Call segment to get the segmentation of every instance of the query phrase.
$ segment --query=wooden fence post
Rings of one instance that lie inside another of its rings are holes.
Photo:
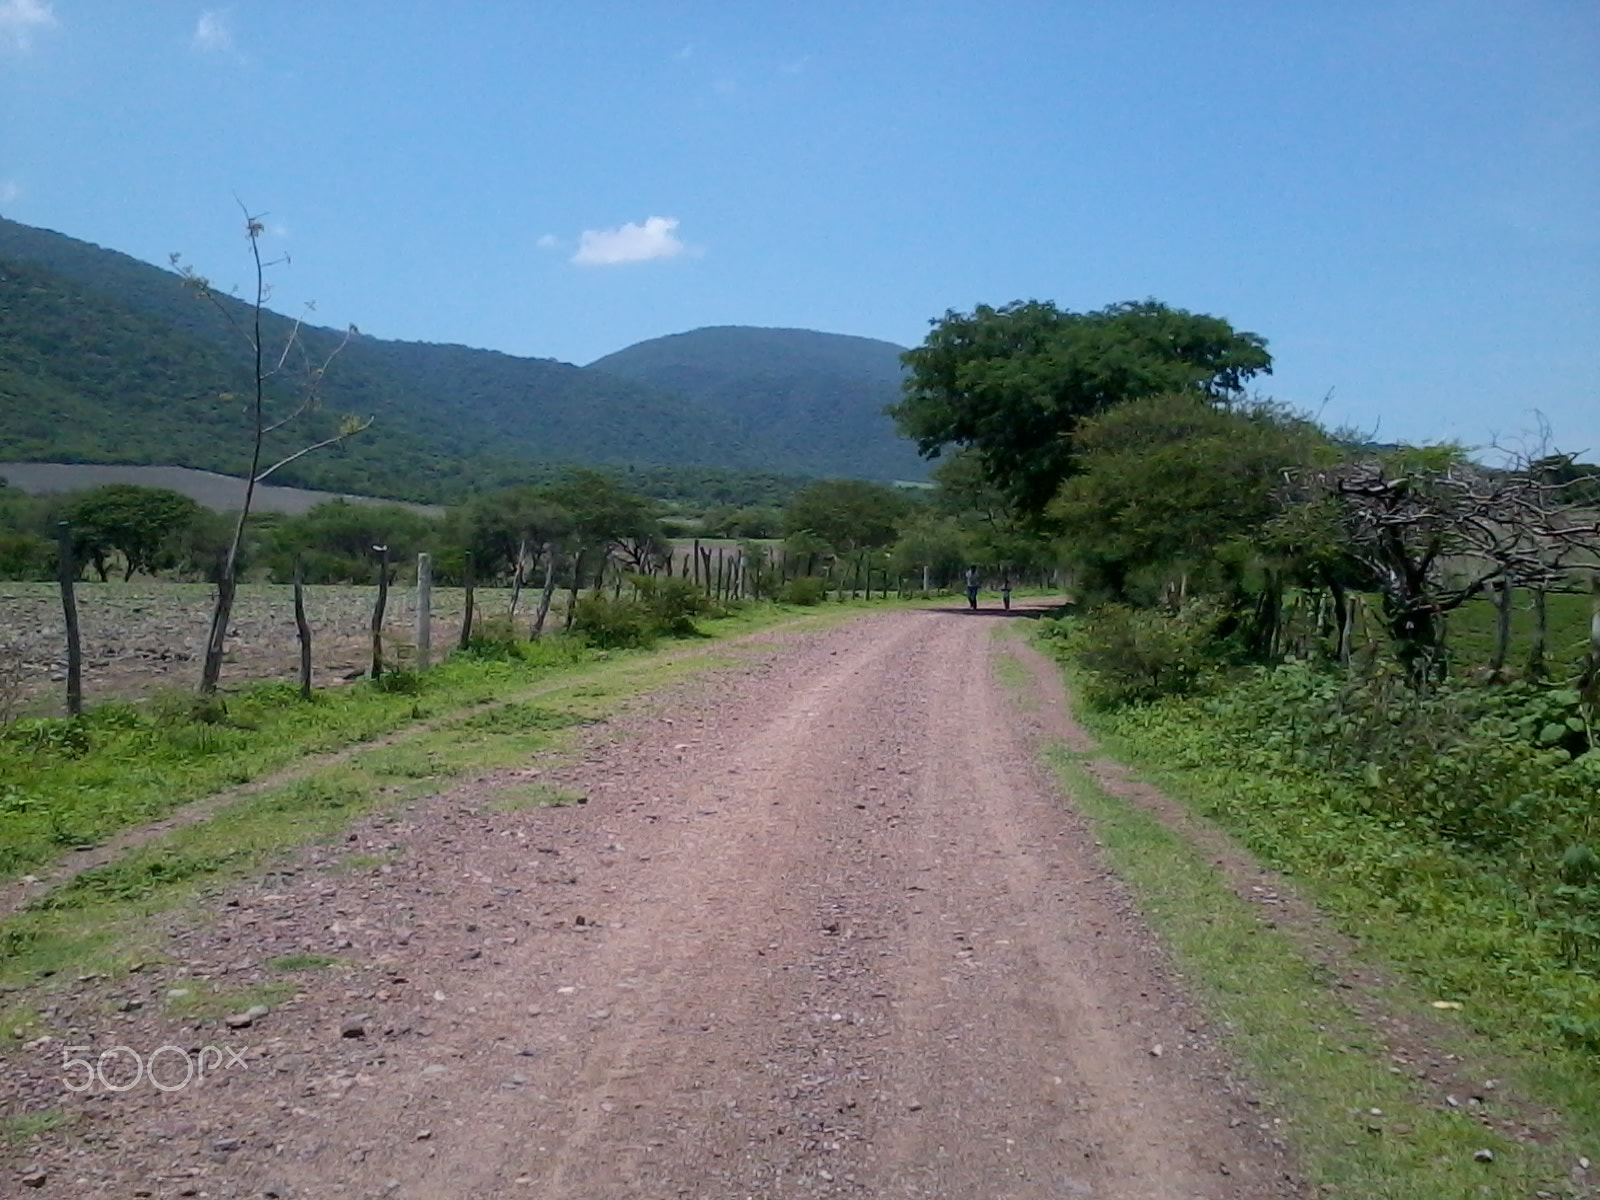
[[[58,576],[62,599],[67,647],[66,704],[68,716],[75,719],[82,713],[81,660],[81,640],[75,594],[77,567],[73,553],[70,525],[65,521],[58,523]]]
[[[1506,577],[1495,582],[1496,593],[1495,600],[1497,611],[1496,636],[1490,664],[1491,675],[1497,681],[1502,678],[1509,651],[1512,624],[1513,590],[1510,578]]]
[[[383,672],[382,625],[387,602],[388,580],[388,548],[386,544],[373,547],[379,553],[379,564],[378,593],[371,622],[371,643],[372,649],[371,678],[374,682],[380,679]]]
[[[475,593],[475,584],[474,567],[472,554],[469,550],[464,556],[464,614],[457,649],[465,651],[470,643],[474,613]]]
[[[417,567],[415,621],[416,667],[417,671],[427,671],[431,665],[431,607],[432,565],[431,554],[425,552],[418,555]]]
[[[308,701],[311,697],[312,683],[312,633],[306,616],[304,604],[304,566],[301,558],[295,557],[293,591],[294,613],[299,644],[299,677],[301,698]]]
[[[545,571],[540,601],[531,631],[531,635],[534,640],[541,638],[545,622],[550,610],[556,585],[555,578],[555,545],[547,541],[542,549],[545,559]]]

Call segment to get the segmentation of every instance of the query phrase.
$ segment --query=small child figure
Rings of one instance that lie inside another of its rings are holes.
[[[1011,606],[1011,600],[1012,586],[1008,576],[1003,576],[1001,586],[1001,592],[1004,609],[1009,611]]]

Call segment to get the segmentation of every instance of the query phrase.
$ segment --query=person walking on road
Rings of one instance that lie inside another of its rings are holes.
[[[976,610],[980,579],[978,567],[974,565],[969,567],[965,575],[966,594],[970,610]]]
[[[1004,610],[1010,611],[1011,603],[1012,585],[1007,574],[1002,577],[1001,592]]]

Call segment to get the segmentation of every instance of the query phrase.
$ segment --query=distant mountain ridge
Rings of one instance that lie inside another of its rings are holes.
[[[743,437],[776,441],[780,453],[809,473],[892,479],[923,479],[929,470],[909,442],[899,437],[884,408],[900,399],[904,347],[876,339],[798,329],[719,325],[648,340],[598,359],[584,368],[684,395],[701,406],[732,420]]]
[[[746,371],[748,395],[772,397],[794,374],[791,354],[773,343],[773,369],[748,357],[710,372],[720,387],[697,395],[618,372],[463,347],[361,337],[349,344],[326,377],[323,409],[308,430],[325,433],[344,412],[378,417],[372,429],[337,449],[300,459],[274,483],[433,502],[526,476],[528,463],[564,462],[638,469],[674,467],[889,478],[906,473],[909,447],[879,440],[880,458],[838,435],[861,417],[881,422],[883,368],[864,364],[862,380],[836,369],[834,402],[791,385],[765,421],[735,402],[738,372]],[[195,297],[173,273],[64,235],[0,218],[0,459],[184,466],[236,475],[244,469],[244,428],[239,402],[221,394],[248,392],[251,382],[238,336],[212,306]],[[310,326],[304,332],[313,359],[333,346],[340,333]],[[287,332],[289,318],[267,314],[268,340]],[[888,344],[811,333],[829,343]]]

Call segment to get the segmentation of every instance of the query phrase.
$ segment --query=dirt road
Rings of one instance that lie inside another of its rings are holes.
[[[202,1087],[71,1097],[84,1117],[56,1156],[18,1165],[46,1175],[35,1195],[89,1195],[712,1200],[837,1196],[966,1200],[1287,1196],[1287,1164],[1097,854],[1091,837],[1036,761],[1040,714],[1018,672],[996,673],[998,617],[896,610],[786,641],[595,740],[580,760],[539,777],[587,795],[585,806],[496,812],[494,789],[519,782],[499,775],[362,826],[352,847],[386,861],[355,875],[310,860],[300,873],[241,894],[214,922],[180,934],[177,953],[194,975],[256,979],[263,962],[294,951],[333,953],[355,965],[307,974],[301,994],[227,1039],[250,1047],[243,1068],[215,1073]],[[79,1035],[96,1049],[164,1028],[102,1017]],[[41,1083],[60,1049],[44,1046],[31,1069]],[[171,976],[134,982],[158,996]]]

